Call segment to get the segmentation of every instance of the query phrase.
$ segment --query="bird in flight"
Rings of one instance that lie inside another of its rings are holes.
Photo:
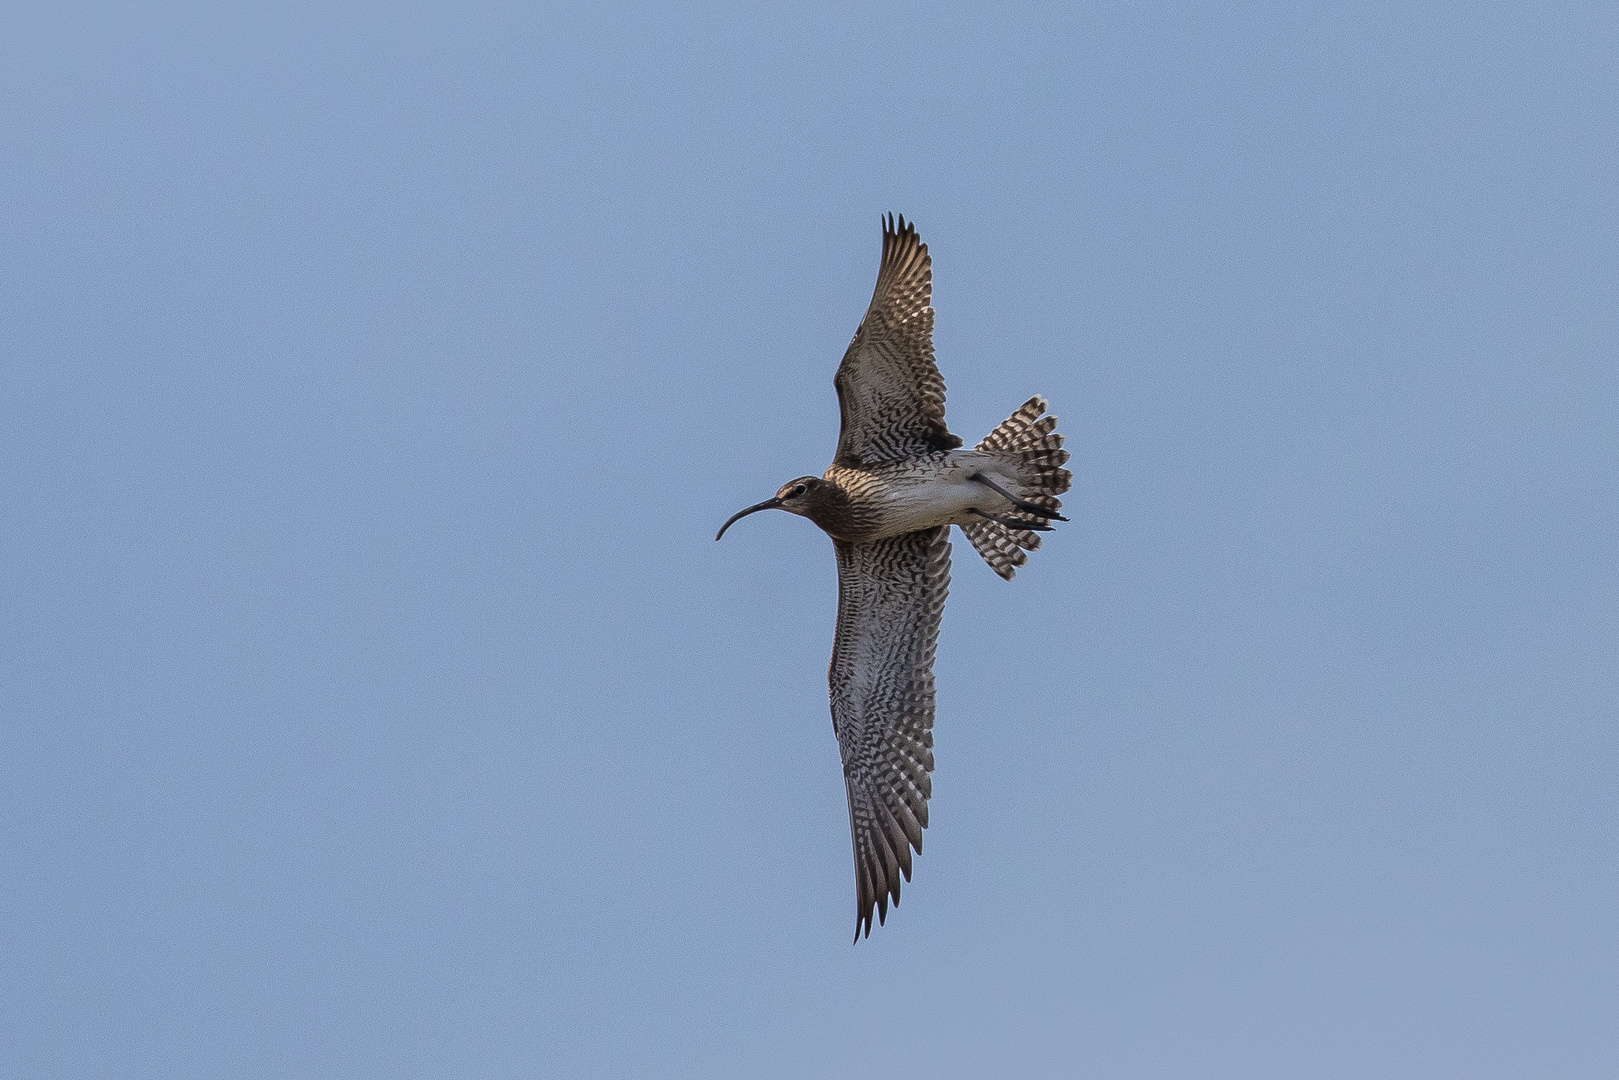
[[[835,457],[823,475],[789,480],[773,497],[736,513],[719,529],[717,541],[737,519],[774,508],[808,518],[833,539],[840,583],[837,622],[828,676],[832,718],[844,772],[854,852],[857,909],[856,941],[900,899],[901,879],[911,880],[913,848],[920,855],[931,788],[935,695],[932,665],[950,578],[950,526],[957,525],[991,568],[1008,582],[1060,516],[1060,496],[1070,488],[1069,456],[1043,397],[1034,396],[970,450],[945,426],[945,385],[935,362],[932,341],[931,260],[913,225],[891,215],[884,221],[881,263],[872,300],[834,378],[842,416]]]

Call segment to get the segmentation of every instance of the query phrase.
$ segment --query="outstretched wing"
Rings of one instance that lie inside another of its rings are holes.
[[[835,463],[852,466],[908,458],[925,452],[960,448],[962,440],[948,431],[945,421],[945,385],[935,363],[932,343],[931,262],[926,245],[921,243],[913,225],[891,215],[884,223],[882,258],[873,298],[835,377],[842,422]]]
[[[920,854],[931,788],[934,687],[932,668],[941,616],[948,590],[950,563],[949,526],[941,526],[864,544],[835,542],[839,574],[839,607],[829,680],[833,725],[839,744],[849,805],[857,890],[857,941],[862,929],[869,936],[874,905],[879,923],[885,920],[890,897],[898,905],[902,876],[911,879],[911,847]]]

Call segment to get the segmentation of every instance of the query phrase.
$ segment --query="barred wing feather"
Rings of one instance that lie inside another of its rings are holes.
[[[885,921],[890,898],[897,906],[903,878],[910,880],[913,848],[920,854],[931,788],[934,685],[932,667],[943,608],[948,591],[950,563],[949,526],[941,526],[860,545],[835,541],[839,578],[838,620],[828,677],[833,725],[839,743],[849,805],[857,891],[857,935],[870,933],[874,906],[879,923]]]
[[[881,264],[873,298],[833,381],[839,397],[842,424],[835,463],[853,466],[909,458],[926,452],[959,448],[963,441],[949,432],[945,420],[945,386],[935,362],[932,343],[931,262],[926,245],[920,241],[914,225],[891,216],[885,221]]]

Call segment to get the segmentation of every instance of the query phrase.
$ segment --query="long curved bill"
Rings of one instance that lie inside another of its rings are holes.
[[[715,538],[717,542],[733,523],[746,516],[764,510],[779,508],[781,504],[778,498],[774,497],[770,499],[737,512],[722,525]]]

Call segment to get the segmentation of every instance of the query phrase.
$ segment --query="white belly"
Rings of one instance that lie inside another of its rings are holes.
[[[988,487],[969,478],[978,474],[987,476],[1006,489],[1016,492],[1020,486],[1015,475],[993,456],[968,449],[950,452],[935,468],[921,469],[891,478],[883,485],[881,538],[948,524],[966,524],[976,519],[971,510],[1000,514],[1008,509],[1007,501]]]

